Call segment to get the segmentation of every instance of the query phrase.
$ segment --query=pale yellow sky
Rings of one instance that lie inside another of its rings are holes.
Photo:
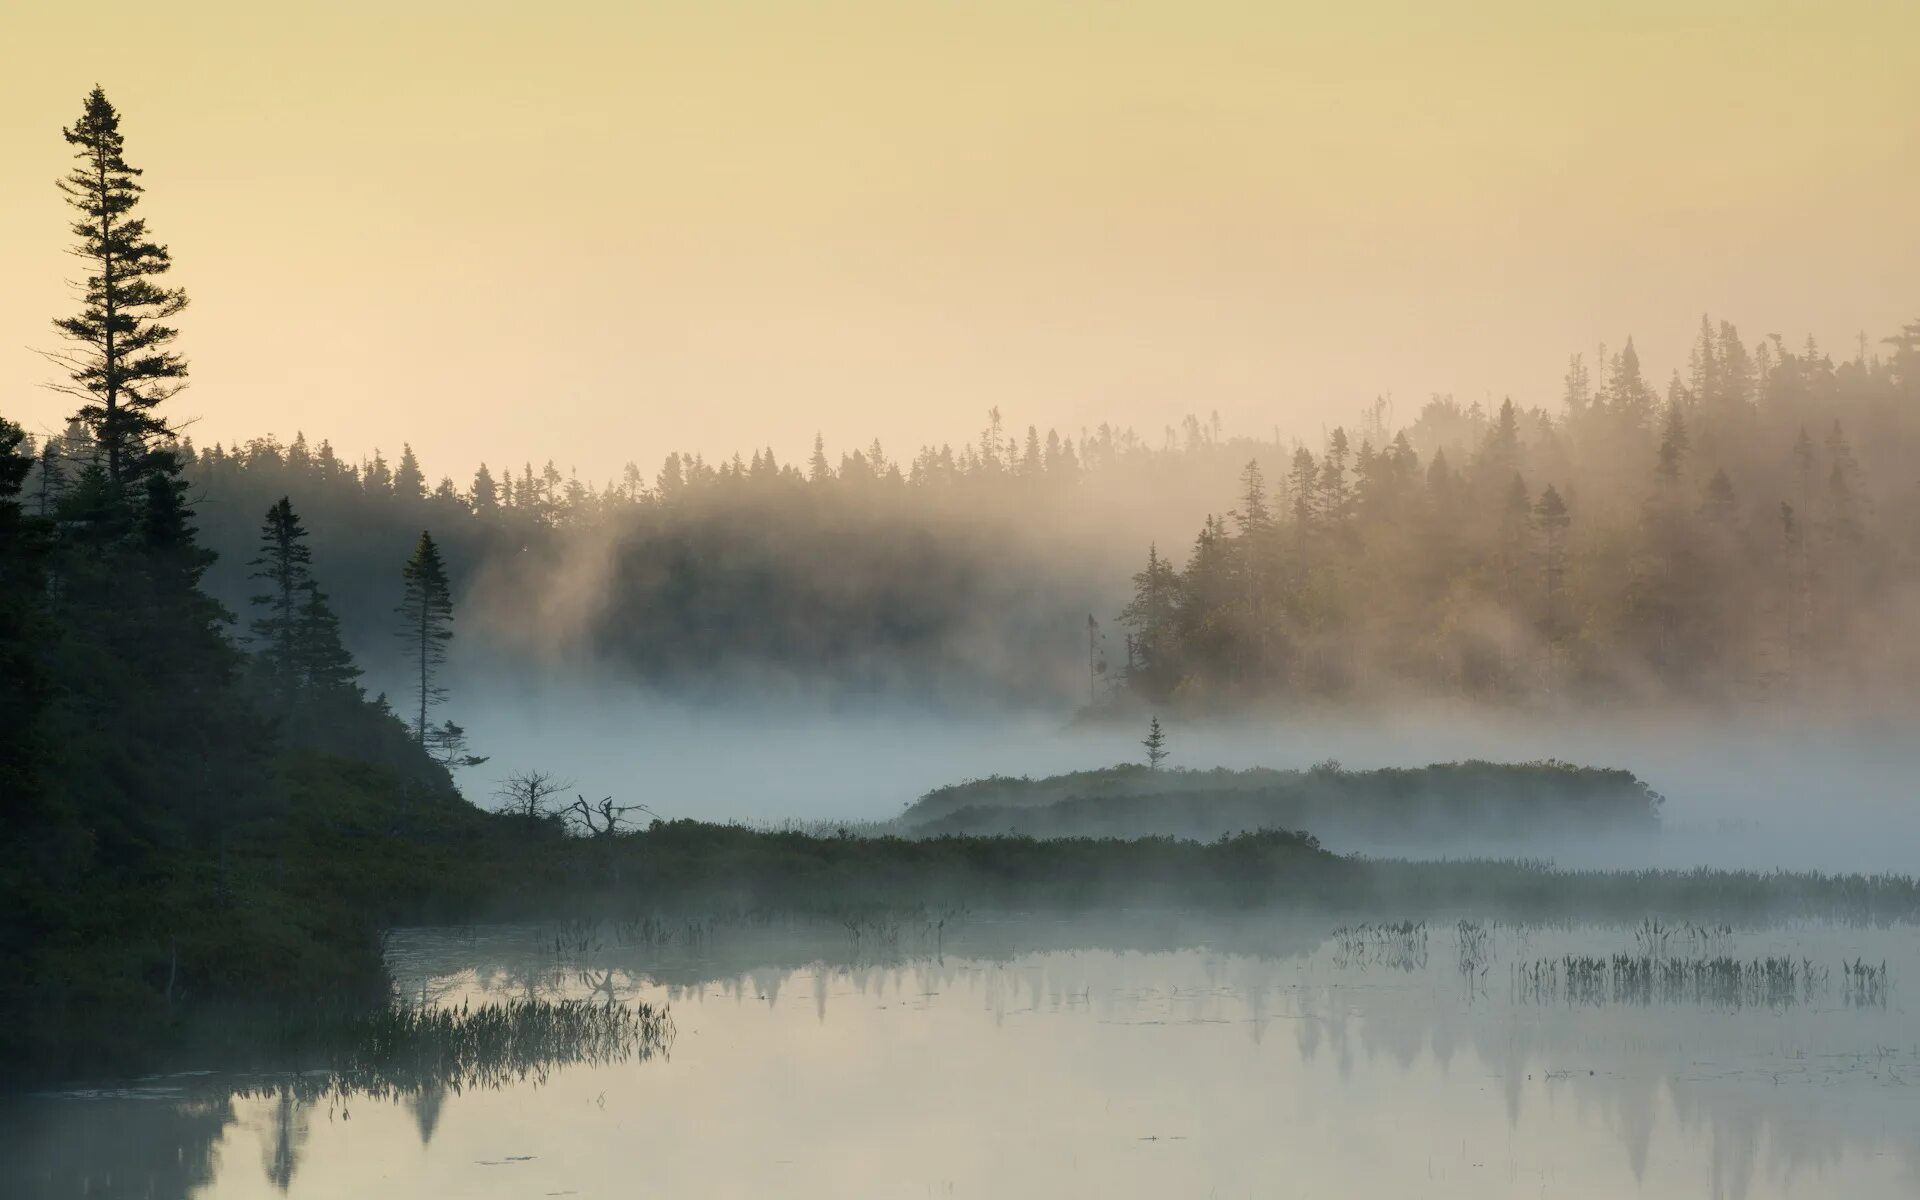
[[[964,439],[996,403],[1015,426],[1129,421],[1146,431],[1216,407],[1230,429],[1313,433],[1385,391],[1406,415],[1432,390],[1551,401],[1568,354],[1633,334],[1659,378],[1678,364],[1703,309],[1736,320],[1748,336],[1814,333],[1839,353],[1920,315],[1920,5],[1908,0],[1633,0],[1571,7],[1544,0],[1439,0],[880,3],[334,0],[321,6],[194,0],[168,5],[10,0],[0,17],[0,408],[42,431],[60,424],[68,402],[39,388],[73,264],[55,180],[68,161],[60,133],[96,80],[122,110],[130,159],[147,170],[148,214],[195,302],[182,321],[195,382],[173,405],[200,441],[302,429],[352,453],[411,440],[433,472],[547,456],[601,478],[631,457],[651,471],[667,448],[804,450],[818,428],[834,446]]]

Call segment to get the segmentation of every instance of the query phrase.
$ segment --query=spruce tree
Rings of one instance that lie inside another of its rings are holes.
[[[429,735],[428,710],[445,699],[446,689],[435,683],[436,672],[445,662],[446,646],[453,636],[451,626],[453,611],[449,585],[442,558],[428,531],[422,531],[414,552],[403,570],[403,599],[396,611],[401,619],[398,634],[407,647],[411,666],[417,671],[417,717],[414,727],[416,739],[425,747]]]
[[[270,684],[285,697],[301,687],[296,661],[307,590],[312,583],[310,550],[303,544],[307,533],[285,495],[269,508],[260,531],[261,554],[250,562],[255,569],[251,577],[265,582],[268,590],[251,598],[265,612],[251,624],[252,633],[265,645],[262,657]]]
[[[1669,403],[1657,456],[1656,477],[1661,484],[1670,488],[1679,483],[1690,444],[1690,435],[1678,403]]]
[[[295,675],[301,686],[315,692],[344,692],[355,687],[354,682],[361,674],[342,641],[338,619],[327,603],[325,595],[313,580],[309,579],[303,584],[303,600],[297,618],[293,665]]]
[[[218,556],[198,543],[179,454],[169,449],[148,452],[144,457],[145,496],[138,528],[138,564],[145,583],[145,626],[128,629],[153,675],[178,693],[196,685],[212,691],[230,684],[240,661],[225,632],[234,615],[201,588],[202,577]]]
[[[483,517],[492,516],[500,506],[499,490],[493,477],[486,464],[482,462],[476,470],[470,493],[470,503],[474,512]]]
[[[418,502],[426,498],[425,476],[410,445],[403,442],[403,452],[400,462],[393,475],[393,488],[395,496],[403,501]]]
[[[1148,733],[1142,744],[1146,750],[1150,770],[1157,770],[1170,753],[1165,747],[1166,739],[1156,714],[1151,720]]]
[[[81,312],[54,323],[73,348],[48,355],[66,370],[72,383],[59,388],[83,400],[78,415],[103,453],[107,483],[116,500],[124,496],[132,480],[149,465],[143,451],[170,431],[156,408],[181,387],[188,370],[185,360],[169,349],[178,332],[166,322],[188,305],[184,291],[157,283],[172,266],[167,248],[151,240],[144,219],[133,215],[143,190],[139,170],[125,162],[119,115],[98,86],[86,98],[80,121],[62,133],[75,150],[76,166],[58,185],[80,217],[70,227],[79,240],[72,252],[87,264]]]
[[[38,478],[35,488],[37,515],[44,519],[51,516],[67,490],[66,472],[62,464],[62,447],[57,439],[49,438],[41,447],[37,458]]]
[[[1132,577],[1136,594],[1120,615],[1120,619],[1136,631],[1130,640],[1129,684],[1143,687],[1150,695],[1165,696],[1178,681],[1178,670],[1175,620],[1179,602],[1180,579],[1172,563],[1157,554],[1157,545],[1150,545],[1147,567]]]

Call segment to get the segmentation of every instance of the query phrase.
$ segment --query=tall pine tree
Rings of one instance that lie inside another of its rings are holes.
[[[261,661],[271,686],[284,697],[298,691],[302,683],[296,664],[307,591],[312,582],[310,549],[303,543],[307,534],[288,498],[284,496],[268,509],[260,534],[261,552],[250,564],[256,568],[251,578],[264,581],[268,590],[251,598],[264,612],[252,622],[251,630],[263,645]]]
[[[444,665],[447,644],[452,638],[453,607],[444,562],[428,531],[422,531],[414,552],[403,570],[403,599],[396,611],[401,619],[398,634],[407,647],[411,668],[417,672],[417,718],[414,725],[416,739],[424,746],[429,735],[428,715],[431,708],[445,699],[446,689],[435,682],[439,668]]]
[[[61,388],[84,401],[78,415],[102,451],[107,482],[115,499],[127,496],[130,483],[146,469],[145,448],[170,431],[156,408],[183,385],[187,363],[169,348],[178,332],[166,322],[188,305],[184,291],[157,283],[172,267],[168,249],[150,239],[144,219],[133,214],[143,191],[139,170],[125,162],[119,115],[98,86],[87,97],[80,120],[62,133],[75,150],[76,166],[58,185],[80,217],[70,227],[79,240],[72,250],[87,266],[81,312],[54,323],[73,348],[49,355],[67,371],[71,384]]]

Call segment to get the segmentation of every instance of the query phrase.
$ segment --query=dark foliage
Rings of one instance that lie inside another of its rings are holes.
[[[1174,836],[1210,838],[1247,829],[1308,827],[1344,846],[1446,845],[1463,841],[1513,841],[1567,834],[1650,833],[1656,829],[1661,798],[1629,772],[1559,763],[1509,764],[1468,762],[1350,772],[1330,762],[1309,770],[1165,771],[1126,766],[1035,780],[996,778],[935,789],[908,809],[900,823],[918,833],[1015,833],[1037,836]]]

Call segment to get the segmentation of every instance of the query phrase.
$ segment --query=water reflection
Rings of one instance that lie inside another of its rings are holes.
[[[231,1097],[189,1097],[175,1088],[144,1093],[107,1092],[76,1103],[29,1099],[8,1104],[0,1113],[0,1192],[25,1198],[89,1196],[118,1200],[123,1197],[162,1198],[191,1196],[211,1181],[214,1171],[213,1148],[236,1120]]]
[[[324,1033],[328,1066],[307,1071],[246,1075],[204,1073],[153,1078],[126,1087],[81,1089],[12,1099],[0,1114],[0,1194],[8,1196],[95,1196],[184,1197],[227,1175],[219,1148],[238,1127],[251,1130],[259,1140],[261,1171],[271,1190],[287,1194],[297,1176],[316,1112],[343,1123],[351,1120],[354,1103],[402,1107],[412,1114],[422,1150],[429,1147],[447,1097],[477,1090],[540,1087],[559,1069],[580,1066],[605,1068],[649,1059],[671,1044],[671,1015],[651,1005],[564,998],[453,1004],[432,1009],[408,1008],[336,1019]],[[115,1131],[103,1147],[103,1130]]]
[[[1920,1030],[1897,987],[1920,963],[1915,930],[1811,926],[1735,932],[1715,952],[1752,959],[1887,960],[1894,983],[1884,1006],[1851,1007],[1839,983],[1790,1006],[1536,1002],[1514,994],[1515,967],[1553,957],[1631,952],[1631,930],[1509,926],[1467,935],[1445,925],[1402,935],[1342,931],[1255,914],[1223,921],[1170,915],[1129,923],[968,916],[924,945],[916,928],[891,937],[808,923],[773,923],[636,946],[612,937],[556,948],[549,930],[411,931],[395,939],[394,968],[403,986],[451,1005],[505,997],[670,1004],[680,1033],[674,1056],[646,1064],[593,1060],[475,1091],[457,1082],[344,1096],[300,1089],[38,1098],[0,1136],[0,1156],[34,1165],[8,1195],[634,1195],[1150,1195],[1719,1196],[1920,1195]]]

